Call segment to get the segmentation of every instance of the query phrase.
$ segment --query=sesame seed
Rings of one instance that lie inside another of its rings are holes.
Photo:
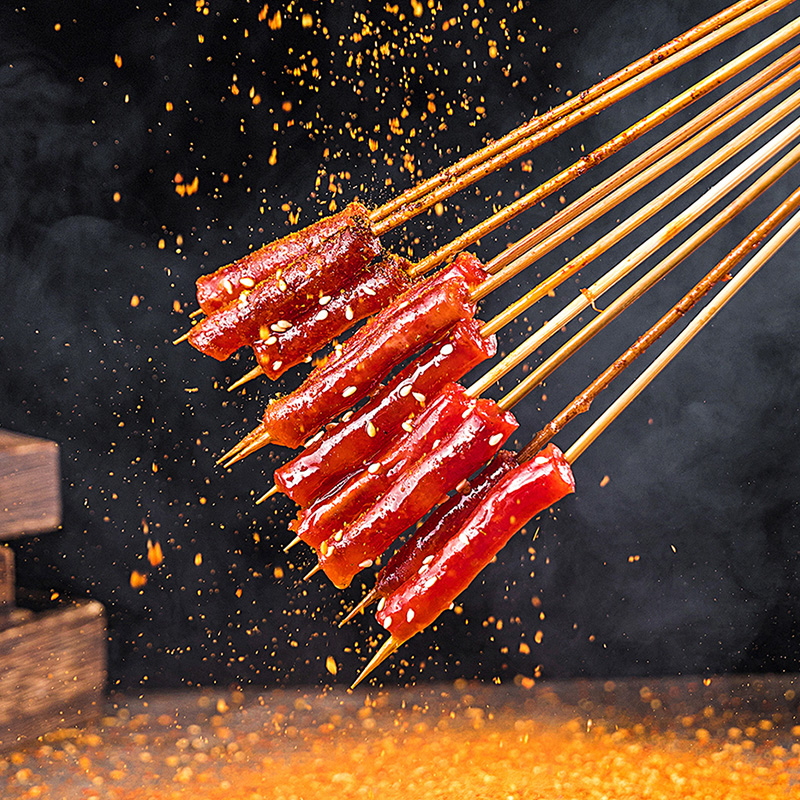
[[[374,474],[378,472],[380,468],[380,463],[376,462],[370,465],[367,470],[370,474]]]
[[[489,446],[495,446],[501,442],[502,442],[504,437],[502,433],[498,433],[494,435],[489,439]]]
[[[280,360],[276,360],[275,362],[274,360],[272,367],[273,371],[277,371],[281,369],[283,362]]]
[[[347,305],[345,311],[345,315],[347,320],[349,321],[353,320],[354,316],[354,313],[351,306]]]
[[[400,388],[399,393],[400,397],[405,397],[409,395],[413,388],[411,384],[406,384]]]
[[[285,292],[287,289],[287,284],[283,279],[279,279],[278,282],[278,287],[281,292]]]
[[[324,306],[328,304],[331,300],[332,299],[330,295],[325,295],[325,296],[319,298],[319,305]]]
[[[304,447],[308,447],[312,445],[321,439],[325,432],[324,430],[321,430],[305,443]]]
[[[446,356],[452,354],[454,350],[453,344],[448,343],[441,348],[440,353]]]
[[[386,599],[385,597],[381,597],[377,607],[377,611],[382,611],[386,604]]]
[[[255,284],[254,278],[248,277],[243,277],[240,281],[241,285],[247,288],[252,288]]]
[[[438,439],[436,440],[435,440],[431,448],[435,450],[440,444],[442,440]]]
[[[349,386],[343,391],[342,396],[346,398],[352,395],[357,391],[357,387],[355,386]]]
[[[222,285],[226,292],[230,294],[233,293],[233,287],[231,281],[226,277],[221,281]]]
[[[327,541],[323,541],[320,547],[320,551],[323,556],[327,556],[327,555],[329,551],[329,546]]]
[[[335,533],[333,537],[336,542],[340,542],[342,540],[343,536],[343,530],[340,530]]]
[[[277,341],[277,337],[273,335],[266,339],[266,345],[274,345]]]
[[[329,313],[326,309],[324,309],[317,313],[315,317],[316,321],[323,321],[328,317]]]
[[[392,622],[392,617],[390,616],[386,616],[382,624],[385,628],[389,628],[391,626]]]
[[[418,574],[421,574],[426,571],[429,567],[428,563],[424,563],[419,567],[418,572]]]
[[[374,563],[372,559],[368,559],[358,564],[359,568],[364,569],[371,567]]]
[[[270,325],[270,330],[274,331],[272,332],[280,333],[284,332],[282,328],[276,323],[274,323]]]
[[[423,564],[428,564],[434,559],[434,555],[433,554],[426,556],[423,560]]]
[[[466,420],[472,413],[473,409],[471,408],[467,408],[462,414],[462,419]]]
[[[413,432],[413,426],[411,422],[407,420],[403,422],[401,426],[405,431],[409,433]]]
[[[470,485],[468,481],[464,478],[457,486],[455,490],[462,494],[466,494],[470,489]]]
[[[369,421],[366,429],[369,437],[372,438],[376,436],[377,430],[375,426],[372,421]]]
[[[277,324],[283,331],[287,331],[293,327],[292,323],[288,320],[282,319],[277,322]]]
[[[377,294],[374,290],[367,286],[365,286],[364,289],[365,293],[371,296],[375,296]]]
[[[342,416],[341,421],[346,422],[350,420],[355,412],[353,411],[355,410],[349,410]]]
[[[415,613],[413,609],[409,609],[406,615],[406,621],[409,623],[414,619]]]
[[[424,394],[417,392],[413,392],[413,396],[420,404],[424,404],[426,400],[426,398]]]

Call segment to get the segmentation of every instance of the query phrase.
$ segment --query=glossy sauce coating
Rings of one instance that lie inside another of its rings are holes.
[[[350,217],[342,228],[324,242],[324,246],[308,252],[292,261],[272,277],[257,284],[252,290],[242,293],[227,305],[211,314],[191,329],[187,340],[198,350],[219,360],[224,360],[238,349],[259,339],[268,337],[273,325],[280,327],[283,321],[289,322],[317,302],[320,297],[331,294],[353,279],[366,273],[371,263],[380,253],[380,242],[372,233],[369,225],[358,217]]]
[[[511,413],[501,411],[493,401],[480,398],[455,430],[442,433],[442,441],[423,458],[404,470],[382,496],[344,529],[340,538],[335,535],[321,544],[319,551],[320,565],[337,588],[346,588],[358,571],[371,565],[402,532],[417,522],[463,480],[485,464],[500,448],[503,442],[518,426]]]
[[[475,281],[466,279],[461,268],[455,263],[433,277],[415,285],[350,338],[339,353],[314,369],[297,390],[270,403],[265,411],[262,426],[275,444],[296,447],[330,421],[371,393],[395,366],[450,329],[460,320],[473,317],[475,307],[468,298]]]
[[[368,209],[358,202],[353,202],[337,214],[323,218],[300,230],[274,241],[219,269],[212,273],[199,277],[196,282],[197,298],[200,308],[208,315],[228,304],[243,292],[251,289],[264,280],[274,278],[277,272],[286,268],[290,263],[322,245],[330,237],[342,229],[352,217],[359,217],[366,222],[369,214]]]
[[[423,524],[411,533],[408,539],[392,556],[378,575],[374,589],[375,599],[389,595],[405,582],[415,576],[426,560],[435,556],[454,533],[458,531],[475,508],[506,473],[518,466],[516,453],[501,449],[483,470],[470,482],[470,486],[463,492],[457,491],[445,502],[432,511]]]
[[[410,283],[406,270],[409,262],[394,254],[385,252],[380,261],[372,267],[366,276],[359,274],[355,275],[353,280],[332,295],[324,296],[294,320],[290,329],[282,331],[269,331],[269,336],[256,340],[252,345],[257,362],[267,377],[274,380],[292,367],[304,361],[358,322],[378,312],[409,287]]]
[[[349,420],[336,425],[302,451],[293,459],[275,471],[274,480],[279,489],[301,506],[306,506],[341,482],[354,470],[370,459],[401,431],[401,423],[411,415],[421,411],[446,383],[457,381],[479,363],[493,356],[496,351],[496,339],[494,335],[484,339],[480,334],[480,322],[472,319],[459,322],[446,337],[434,343],[402,370],[367,403],[357,410]]]
[[[375,619],[398,640],[403,642],[429,625],[444,611],[494,557],[513,535],[537,514],[576,489],[569,465],[558,448],[550,444],[533,458],[507,473],[473,510],[462,526],[444,545],[429,563],[387,597],[379,606]]]
[[[423,458],[442,437],[442,431],[454,430],[461,422],[463,413],[474,406],[475,402],[467,397],[463,388],[454,383],[448,385],[414,421],[380,453],[372,461],[368,469],[359,469],[341,484],[300,513],[297,524],[290,525],[300,539],[315,548],[359,515],[363,509],[375,503],[384,492],[391,487],[401,472]]]

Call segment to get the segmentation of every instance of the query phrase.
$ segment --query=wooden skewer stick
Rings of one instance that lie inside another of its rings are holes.
[[[241,440],[232,448],[217,460],[218,465],[222,464],[226,468],[230,466],[256,450],[268,444],[271,438],[270,434],[258,426]]]
[[[556,214],[548,220],[499,254],[486,265],[487,271],[498,274],[476,290],[474,299],[481,299],[501,284],[550,252],[632,194],[647,185],[735,124],[794,84],[798,74],[795,69],[773,81],[786,68],[796,64],[800,58],[799,45],[706,109],[694,118]],[[745,100],[753,92],[759,89],[757,93]]]
[[[485,326],[488,331],[496,331],[504,324],[503,319],[511,319],[548,294],[626,236],[724,163],[744,147],[794,110],[797,96],[793,95],[760,118],[748,128],[710,156],[667,190],[649,202],[525,295]],[[473,297],[484,296],[531,264],[544,251],[548,251],[549,244],[545,241],[541,246],[533,247],[530,257],[522,256],[502,269],[476,289]],[[601,205],[608,203],[616,204],[617,197],[616,193],[605,199]],[[752,98],[746,104],[750,109],[757,98]],[[732,121],[738,117],[735,110],[730,112]],[[623,186],[616,191],[624,193],[627,187]],[[781,78],[780,86],[786,82]],[[683,147],[689,147],[691,143],[686,143]],[[649,169],[656,169],[656,164]]]
[[[530,192],[415,264],[410,271],[411,276],[425,273],[458,252],[562,188],[573,179],[620,150],[624,146],[639,137],[768,53],[788,41],[800,31],[800,20],[796,20],[781,29],[715,72],[695,87],[681,94],[576,162]],[[489,161],[481,169],[488,172],[498,168]],[[608,94],[612,95],[618,92],[623,96],[622,86]],[[566,118],[554,124],[559,125],[565,122]],[[610,102],[615,102],[620,97],[615,97]],[[523,143],[514,147],[520,148]]]
[[[339,622],[338,627],[341,628],[371,604],[376,599],[378,595],[377,591],[374,588],[369,591],[355,607]]]
[[[302,541],[299,537],[295,537],[290,543],[283,548],[283,552],[287,552],[293,548],[294,546]]]
[[[557,315],[524,341],[507,356],[467,390],[469,395],[477,396],[527,358],[554,334],[588,307],[599,297],[717,202],[757,169],[762,166],[800,134],[800,120],[795,120],[706,192],[685,210],[648,239],[568,305]],[[578,271],[575,264],[582,266],[587,253],[602,252],[622,238],[622,234],[632,231],[641,220],[649,218],[667,202],[695,184],[701,178],[767,130],[761,125],[772,116],[771,124],[800,106],[800,90],[736,137],[648,205],[633,215],[587,250],[556,273],[568,277]],[[518,313],[522,302],[518,301],[509,307]],[[539,291],[538,287],[521,300],[525,300]]]
[[[375,654],[367,665],[361,672],[350,688],[353,689],[371,672],[398,649],[404,642],[390,635]]]
[[[748,264],[721,289],[717,297],[713,299],[664,351],[564,454],[567,459],[572,464],[608,426],[649,384],[700,331],[762,266],[794,235],[800,230],[800,212],[796,212],[779,232],[756,253]],[[800,189],[791,196],[797,198],[792,205],[796,208],[800,203]]]
[[[519,458],[526,458],[538,452],[570,421],[579,414],[587,411],[598,394],[608,387],[619,374],[683,316],[736,266],[760,244],[759,249],[748,264],[720,290],[718,297],[705,308],[675,341],[669,351],[671,355],[663,362],[661,367],[648,374],[650,381],[741,287],[800,227],[800,214],[795,213],[800,206],[800,188],[794,192],[726,256],[677,304],[645,333],[533,438],[521,453]],[[576,459],[594,438],[582,439],[570,448],[572,460]],[[765,245],[760,243],[793,212],[792,220]],[[597,428],[593,436],[600,435]]]
[[[774,13],[792,0],[769,0],[756,6],[720,26],[707,28],[707,34],[669,55],[652,58],[653,54],[636,62],[649,61],[643,69],[599,93],[587,92],[592,97],[587,101],[584,94],[579,95],[574,109],[549,121],[541,128],[537,117],[529,123],[531,133],[526,131],[514,140],[504,137],[499,141],[504,142],[497,151],[465,172],[444,177],[439,185],[432,189],[424,188],[425,194],[421,199],[403,203],[398,209],[388,214],[383,211],[388,205],[381,208],[375,217],[380,219],[374,223],[374,231],[380,235],[406,222],[418,214],[530,151],[542,143],[552,140],[584,119],[594,115],[634,92]],[[489,145],[481,153],[493,147]],[[509,135],[514,138],[516,131]]]
[[[508,410],[538,386],[594,336],[715,234],[779,179],[800,162],[800,145],[798,145],[752,184],[738,197],[627,290],[579,331],[567,342],[498,401],[498,406]]]
[[[260,366],[256,366],[230,386],[228,387],[227,391],[231,392],[264,373]]]
[[[556,107],[529,121],[478,151],[467,156],[423,182],[416,184],[372,212],[370,221],[377,222],[406,205],[465,172],[490,157],[504,150],[507,146],[531,135],[571,112],[577,110],[580,106],[601,96],[610,90],[647,70],[660,61],[702,38],[715,29],[727,23],[758,5],[761,0],[747,0],[734,4],[682,34],[648,54]]]
[[[280,491],[277,485],[273,485],[273,487],[256,500],[256,506],[264,502],[271,497],[276,494]]]

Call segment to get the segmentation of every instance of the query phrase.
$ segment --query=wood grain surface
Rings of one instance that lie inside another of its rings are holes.
[[[58,445],[54,442],[38,438],[0,430],[0,540],[51,530],[61,525],[61,497],[59,455]]]

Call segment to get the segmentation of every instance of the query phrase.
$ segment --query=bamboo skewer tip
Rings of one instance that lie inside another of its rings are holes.
[[[273,487],[256,500],[256,506],[261,504],[271,497],[280,492],[278,485],[273,485]]]
[[[317,563],[310,571],[303,576],[303,581],[307,581],[322,569],[321,563]]]
[[[351,620],[359,613],[363,612],[365,608],[371,604],[377,598],[377,591],[373,587],[362,599],[339,623],[337,627],[341,628]]]
[[[173,345],[177,345],[180,344],[188,339],[192,331],[188,331],[175,340],[172,341]]]
[[[303,540],[296,536],[292,541],[283,548],[283,552],[287,552],[291,550],[295,546]]]
[[[229,392],[235,391],[236,389],[263,374],[263,370],[260,366],[256,366],[247,373],[232,384],[227,390]]]
[[[395,652],[404,642],[390,635],[384,642],[350,687],[351,691],[361,682],[376,668],[385,660]]]

